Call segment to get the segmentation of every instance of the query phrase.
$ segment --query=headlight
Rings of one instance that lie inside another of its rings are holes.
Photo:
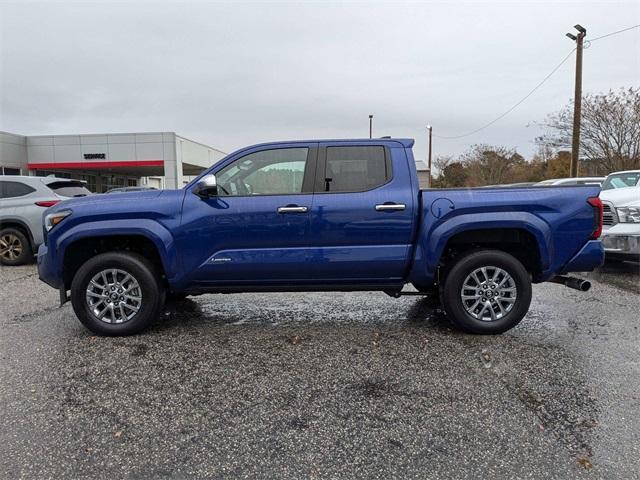
[[[51,230],[54,226],[60,223],[63,219],[72,214],[72,210],[63,210],[57,212],[51,213],[46,215],[44,221],[45,228],[47,232]]]
[[[640,223],[640,207],[621,207],[617,209],[619,222],[624,223]]]

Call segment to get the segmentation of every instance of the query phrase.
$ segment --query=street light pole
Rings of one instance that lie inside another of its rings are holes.
[[[432,127],[433,126],[429,125],[427,126],[428,132],[428,188],[431,188],[432,182],[432,176],[431,172],[432,164]]]
[[[576,60],[575,81],[574,104],[574,110],[571,161],[570,168],[570,177],[578,177],[580,135],[581,113],[582,85],[583,42],[587,32],[585,28],[578,24],[573,27],[578,31],[577,36],[567,32],[566,36],[576,42]]]
[[[372,136],[372,125],[373,115],[370,114],[369,117],[369,137],[371,140]]]

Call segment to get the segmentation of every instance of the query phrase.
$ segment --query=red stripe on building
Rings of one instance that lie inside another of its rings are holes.
[[[130,167],[161,167],[165,164],[163,160],[141,160],[137,161],[105,161],[83,162],[66,162],[44,163],[29,163],[27,166],[29,170],[44,169],[104,169]]]

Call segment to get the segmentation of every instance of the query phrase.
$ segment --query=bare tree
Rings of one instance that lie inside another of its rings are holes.
[[[589,161],[600,174],[607,174],[613,171],[640,168],[640,87],[616,90],[611,90],[605,94],[589,94],[583,97],[581,125],[580,154]],[[539,144],[557,149],[571,148],[573,121],[573,107],[571,102],[561,110],[548,116],[544,124],[549,131],[536,140]]]
[[[464,164],[468,171],[469,178],[468,183],[471,186],[484,185],[495,185],[505,183],[510,180],[511,171],[514,166],[525,163],[524,158],[513,150],[502,147],[497,147],[485,145],[473,145],[462,157]]]
[[[438,174],[434,179],[434,186],[440,188],[459,187],[464,186],[467,179],[467,174],[464,165],[450,156],[439,156],[434,159],[433,165]]]

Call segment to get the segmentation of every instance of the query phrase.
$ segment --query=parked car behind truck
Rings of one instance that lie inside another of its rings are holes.
[[[622,260],[640,260],[640,186],[633,186],[606,190],[601,192],[600,197],[603,203],[604,215],[604,225],[601,239],[608,258]]]
[[[640,186],[640,170],[631,170],[625,171],[613,172],[606,177],[602,185],[602,190],[608,190],[631,187]]]
[[[561,275],[575,271],[589,271],[603,263],[603,249],[599,240],[602,212],[598,186],[419,190],[411,139],[355,140],[279,142],[248,147],[230,155],[179,190],[120,193],[107,202],[94,198],[74,199],[47,210],[45,218],[46,240],[38,252],[39,278],[60,291],[62,303],[70,297],[76,316],[93,332],[106,335],[127,335],[143,330],[158,316],[167,295],[175,296],[256,291],[380,291],[396,297],[402,294],[405,284],[413,284],[422,293],[440,295],[446,315],[463,331],[490,334],[503,332],[519,323],[529,308],[533,282],[554,281],[584,290],[589,283]]]
[[[69,198],[89,195],[90,191],[86,189],[85,183],[81,181],[62,178],[0,175],[0,263],[4,265],[19,265],[33,260],[33,256],[43,239],[42,215],[45,210],[61,201]]]

